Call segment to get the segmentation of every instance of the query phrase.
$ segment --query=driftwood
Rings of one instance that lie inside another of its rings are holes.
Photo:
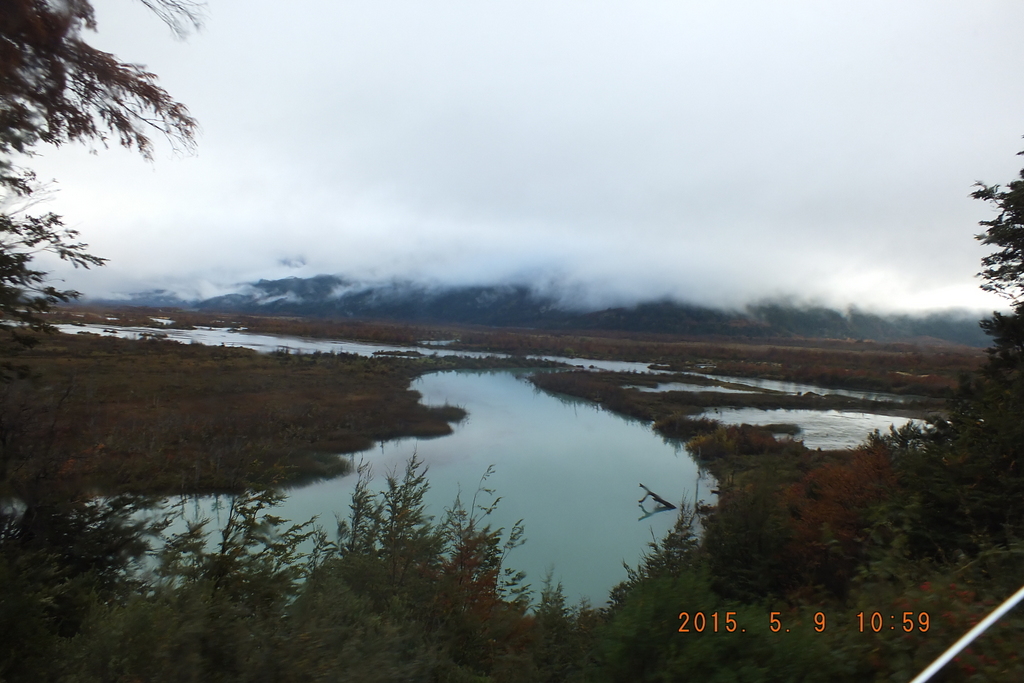
[[[644,497],[640,499],[639,503],[641,504],[649,497],[653,498],[659,504],[669,509],[676,509],[676,506],[653,492],[641,483],[640,482],[640,487],[644,489],[646,493]]]

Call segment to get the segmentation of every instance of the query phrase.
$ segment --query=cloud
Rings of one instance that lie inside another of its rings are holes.
[[[278,264],[291,269],[300,269],[307,265],[307,259],[303,256],[298,256],[296,257],[285,257],[278,259]]]
[[[984,250],[971,239],[987,209],[967,197],[974,180],[1005,181],[1016,175],[1024,86],[1017,73],[1024,49],[1014,29],[1024,18],[1024,7],[1012,2],[815,3],[811,2],[521,2],[509,5],[463,1],[374,3],[370,1],[212,4],[204,31],[181,44],[139,6],[100,1],[98,47],[151,67],[171,93],[187,103],[204,128],[195,158],[164,154],[152,166],[117,149],[91,155],[71,147],[47,152],[32,165],[63,188],[54,205],[111,264],[100,272],[60,272],[83,291],[99,294],[160,286],[221,290],[262,277],[340,273],[359,279],[399,278],[462,284],[523,281],[544,289],[556,281],[587,300],[615,302],[658,295],[729,306],[776,295],[885,308],[991,305],[973,278]]]

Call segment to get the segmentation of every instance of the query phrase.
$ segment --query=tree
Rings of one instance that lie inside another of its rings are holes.
[[[52,213],[39,216],[19,216],[17,211],[0,213],[0,313],[3,317],[21,322],[33,329],[44,329],[46,324],[37,316],[58,302],[66,302],[80,295],[75,290],[60,290],[46,283],[47,272],[32,268],[32,260],[39,252],[50,252],[78,267],[100,266],[106,261],[85,251],[87,245],[76,241],[78,233],[64,227],[60,217]],[[29,345],[34,338],[18,335],[16,330],[12,330],[16,340]]]
[[[55,303],[76,298],[80,293],[47,285],[47,272],[30,267],[34,257],[41,252],[52,252],[77,267],[102,266],[104,259],[88,254],[74,231],[64,227],[59,216],[50,213],[40,216],[25,215],[17,209],[40,195],[33,173],[16,165],[14,155],[32,156],[34,145],[94,141],[107,145],[110,135],[122,146],[139,151],[145,158],[152,158],[152,131],[164,134],[176,147],[192,148],[197,125],[185,107],[156,84],[156,76],[138,65],[122,63],[113,55],[94,48],[83,39],[83,33],[98,28],[90,0],[5,0],[0,6],[0,320],[21,322],[37,329],[47,329],[39,315]],[[199,5],[189,0],[141,0],[180,36],[199,24]]]
[[[156,76],[138,65],[122,63],[113,55],[89,46],[82,38],[83,31],[98,28],[90,0],[66,0],[56,3],[45,0],[5,0],[0,11],[0,153],[26,152],[39,141],[57,145],[67,142],[93,140],[106,143],[108,134],[113,134],[120,145],[136,149],[148,158],[153,146],[147,134],[152,128],[187,146],[193,145],[196,124],[185,107],[156,84]],[[198,5],[187,0],[141,0],[181,35],[188,25],[199,25]]]
[[[971,196],[994,204],[999,212],[995,219],[979,222],[987,228],[986,232],[976,236],[984,245],[992,244],[1000,246],[1001,250],[982,259],[985,269],[979,274],[986,280],[981,289],[998,293],[1010,299],[1017,308],[1023,303],[1024,291],[1024,169],[1017,179],[1012,181],[1003,190],[999,184],[989,186],[980,182],[976,184],[977,189]]]
[[[977,184],[972,196],[994,205],[996,217],[979,223],[988,229],[975,237],[983,243],[1000,249],[982,260],[982,289],[1000,294],[1012,303],[1010,313],[997,312],[979,324],[994,341],[988,352],[988,360],[977,377],[966,378],[949,408],[948,422],[939,422],[934,442],[905,453],[898,462],[916,521],[911,540],[915,550],[947,559],[965,553],[972,556],[986,543],[1007,547],[1024,533],[1024,171],[1006,186]]]
[[[985,280],[982,289],[1000,294],[1011,301],[1013,314],[994,313],[992,318],[982,321],[981,326],[993,339],[994,345],[989,351],[990,358],[985,374],[993,378],[1000,376],[1007,380],[1014,375],[1019,375],[1024,357],[1024,170],[1004,188],[999,185],[986,185],[979,182],[972,197],[992,203],[999,213],[995,218],[979,223],[988,229],[975,237],[985,244],[999,246],[1000,250],[982,259],[984,268],[979,275]]]
[[[173,100],[141,66],[121,62],[114,56],[92,47],[83,38],[83,32],[97,28],[90,0],[3,0],[0,4],[0,327],[16,322],[35,329],[50,329],[39,315],[56,303],[77,297],[80,293],[48,285],[48,274],[34,265],[35,256],[47,251],[79,267],[101,266],[105,259],[91,255],[56,214],[30,215],[26,212],[41,194],[32,172],[17,165],[18,158],[32,157],[36,145],[93,141],[108,145],[108,138],[151,159],[151,131],[161,132],[178,147],[191,148],[197,125],[183,105]],[[0,658],[0,677],[5,680],[46,678],[39,667],[53,660],[53,638],[73,636],[96,596],[109,597],[110,576],[122,574],[127,562],[146,548],[139,527],[119,515],[125,507],[59,490],[42,476],[17,491],[21,506],[0,505],[0,642],[6,644]],[[25,374],[8,360],[13,351],[32,341],[15,326],[11,330],[15,343],[0,350],[0,484],[6,485],[11,458],[37,454],[40,443],[33,442],[21,451],[11,439],[31,431],[32,424],[42,415],[38,403],[29,402],[13,410],[7,401],[14,374]],[[189,0],[140,0],[180,34],[198,23],[198,6]]]

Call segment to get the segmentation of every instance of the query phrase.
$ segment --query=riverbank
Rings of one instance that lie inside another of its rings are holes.
[[[350,461],[341,454],[360,452],[382,441],[411,436],[426,438],[451,434],[453,425],[466,417],[466,411],[456,405],[424,406],[409,384],[422,373],[459,368],[522,367],[523,359],[496,358],[366,357],[349,354],[263,354],[249,349],[183,344],[155,339],[136,341],[89,334],[54,334],[32,349],[20,352],[15,360],[31,374],[4,387],[0,400],[4,418],[4,472],[14,481],[55,480],[108,493],[124,492],[166,494],[238,491],[250,486],[281,485],[337,476],[350,470]]]
[[[445,342],[445,349],[527,356],[550,355],[584,359],[630,361],[656,365],[663,370],[707,373],[811,384],[828,388],[947,398],[953,393],[962,374],[972,372],[985,361],[983,350],[950,344],[878,343],[854,340],[788,338],[778,339],[695,338],[676,335],[591,331],[551,331],[447,325],[411,325],[385,321],[351,321],[209,313],[176,309],[127,307],[123,308],[67,307],[54,312],[51,321],[183,329],[207,326],[240,329],[258,333],[288,335],[319,339],[345,339],[402,345]]]
[[[590,400],[613,412],[652,422],[656,431],[668,438],[688,439],[708,429],[708,421],[694,418],[712,408],[803,409],[822,411],[831,410],[853,411],[922,419],[942,411],[945,402],[935,398],[921,397],[909,400],[890,400],[808,392],[797,395],[748,387],[712,378],[688,375],[660,375],[656,378],[628,373],[572,371],[566,372],[536,373],[530,381],[544,390]],[[696,390],[644,391],[640,387],[655,387],[660,383],[683,383],[698,385]]]

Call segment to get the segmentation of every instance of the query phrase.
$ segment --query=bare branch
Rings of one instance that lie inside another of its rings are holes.
[[[140,0],[144,5],[158,16],[163,22],[169,26],[177,38],[182,39],[193,31],[198,31],[202,26],[206,2],[194,2],[190,0]]]

